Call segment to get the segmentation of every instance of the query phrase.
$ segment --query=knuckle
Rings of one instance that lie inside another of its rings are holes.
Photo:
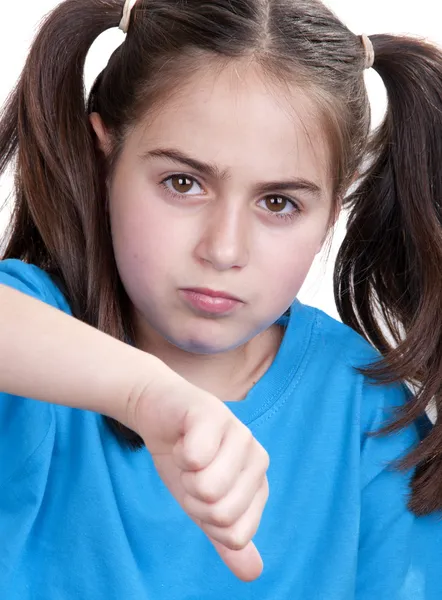
[[[198,482],[196,488],[197,493],[201,500],[210,504],[212,504],[219,500],[219,494],[218,490],[216,486],[210,483],[204,481],[202,482]]]
[[[217,526],[222,528],[229,527],[233,524],[235,519],[230,510],[223,506],[215,505],[210,512],[210,518],[213,524]]]
[[[247,426],[240,422],[236,422],[233,428],[233,432],[235,436],[235,443],[240,445],[241,448],[249,449],[249,448],[253,443],[254,439],[253,435],[251,431]]]
[[[244,444],[248,447],[250,447],[255,441],[255,439],[251,431],[248,427],[244,426],[243,429],[243,436]]]
[[[260,481],[267,477],[267,472],[269,467],[270,461],[269,456],[266,450],[261,446],[257,446],[253,453],[249,456],[249,464],[250,468],[253,473],[255,478]]]
[[[267,471],[268,468],[270,464],[270,457],[268,453],[262,445],[258,444],[257,449],[258,458],[264,470]]]
[[[238,528],[233,527],[229,532],[227,536],[227,544],[230,549],[235,550],[241,550],[245,548],[250,541],[250,537],[247,532]]]
[[[265,470],[266,471],[267,471],[270,465],[270,456],[268,452],[261,446],[262,450],[262,459],[264,464]]]
[[[203,465],[201,457],[197,456],[194,449],[189,449],[184,446],[182,452],[181,457],[182,455],[182,460],[187,469],[192,472],[193,471],[197,472],[201,469]]]

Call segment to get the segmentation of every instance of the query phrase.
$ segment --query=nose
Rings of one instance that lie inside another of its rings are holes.
[[[215,209],[212,204],[211,212],[205,217],[202,234],[196,250],[199,260],[209,263],[218,271],[224,271],[233,268],[243,268],[249,261],[248,236],[248,222],[247,208],[241,205],[240,200],[234,201],[229,202],[219,201]]]

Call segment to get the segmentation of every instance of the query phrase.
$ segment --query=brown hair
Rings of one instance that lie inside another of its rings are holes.
[[[357,189],[345,200],[349,210],[348,230],[338,256],[335,271],[335,300],[343,321],[365,336],[384,355],[384,360],[365,371],[379,381],[408,380],[415,390],[414,397],[399,413],[396,421],[384,429],[384,433],[400,429],[423,414],[431,401],[442,411],[442,170],[442,55],[439,49],[424,41],[384,35],[371,36],[375,52],[374,67],[382,78],[387,90],[388,106],[384,121],[371,139],[367,154],[371,163]],[[410,507],[419,515],[442,509],[442,419],[438,419],[429,436],[401,463],[405,468],[419,464],[413,481]]]
[[[76,317],[122,340],[131,336],[129,304],[115,265],[106,208],[107,184],[129,128],[176,84],[180,73],[199,68],[202,62],[252,58],[266,73],[281,82],[295,81],[309,91],[320,111],[333,156],[333,173],[336,201],[343,197],[366,154],[371,117],[363,76],[365,53],[360,38],[352,33],[321,2],[313,0],[216,0],[207,4],[196,0],[139,0],[133,10],[127,39],[114,53],[98,78],[87,101],[84,96],[83,72],[87,52],[100,33],[117,26],[122,16],[123,0],[65,0],[45,20],[33,44],[20,80],[6,105],[0,123],[0,173],[16,158],[15,208],[4,258],[18,258],[36,264],[51,273],[62,286]],[[441,282],[440,198],[442,183],[439,167],[442,151],[440,138],[442,117],[442,56],[436,48],[414,39],[374,35],[375,66],[387,86],[389,105],[386,120],[371,142],[368,155],[373,159],[357,190],[348,200],[351,211],[349,232],[340,253],[336,273],[337,300],[343,320],[361,332],[386,356],[382,364],[367,371],[382,380],[404,378],[421,385],[421,391],[405,408],[395,426],[401,428],[423,412],[428,399],[435,397],[440,403],[442,350],[441,320],[436,313]],[[420,513],[442,507],[442,467],[442,432],[439,426],[409,457],[409,464],[422,463],[414,483],[412,506]],[[109,161],[99,152],[87,114],[98,111],[113,139],[113,151]],[[142,439],[110,420],[121,437],[134,447],[140,447]],[[383,316],[394,335],[395,350],[389,345],[378,323]]]

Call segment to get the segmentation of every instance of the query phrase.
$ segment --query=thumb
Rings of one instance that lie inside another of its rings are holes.
[[[243,550],[232,550],[215,541],[211,538],[209,538],[221,558],[228,568],[241,580],[247,582],[253,581],[259,577],[263,570],[263,561],[255,545],[251,541]]]
[[[216,405],[210,408],[205,407],[196,411],[189,412],[186,416],[183,435],[174,446],[173,454],[177,465],[184,471],[198,471],[204,469],[213,461],[219,450],[223,440],[228,424],[228,419],[225,419],[222,411]]]

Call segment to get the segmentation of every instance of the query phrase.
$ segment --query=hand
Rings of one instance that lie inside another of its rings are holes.
[[[263,565],[259,553],[251,540],[256,532],[268,497],[268,483],[266,474],[269,464],[268,454],[247,429],[219,399],[193,385],[165,366],[151,382],[131,399],[129,409],[131,426],[143,439],[152,456],[160,477],[185,511],[202,529],[214,545],[221,558],[237,577],[245,581],[252,581],[261,575]]]

